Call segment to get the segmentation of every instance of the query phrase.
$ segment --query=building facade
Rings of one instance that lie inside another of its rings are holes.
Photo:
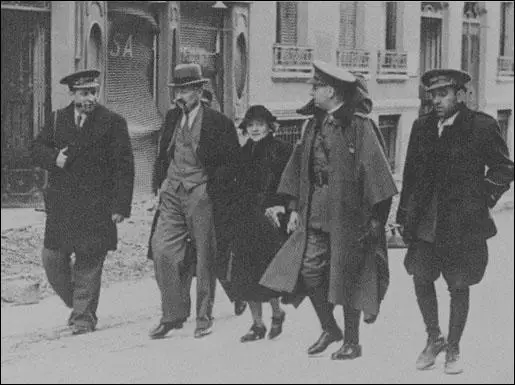
[[[250,6],[250,35],[249,103],[267,105],[283,122],[280,135],[294,140],[298,134],[298,126],[303,120],[294,111],[309,99],[309,86],[305,82],[310,76],[311,60],[321,59],[365,76],[374,104],[372,116],[379,125],[386,139],[388,157],[397,177],[401,176],[412,123],[420,114],[430,111],[430,101],[420,82],[420,75],[429,69],[448,67],[467,70],[472,76],[465,102],[472,108],[485,111],[498,119],[504,136],[508,143],[512,156],[514,151],[513,125],[514,85],[514,73],[513,2],[405,2],[349,1],[335,2],[288,1],[284,2],[253,2]]]
[[[69,101],[67,89],[58,83],[61,77],[76,70],[93,67],[102,70],[101,102],[127,119],[136,159],[136,193],[148,194],[157,146],[157,133],[173,97],[168,86],[176,63],[199,62],[214,94],[214,106],[238,122],[250,104],[265,104],[279,119],[281,126],[277,134],[290,141],[298,140],[304,118],[294,111],[308,101],[310,87],[305,82],[311,75],[313,60],[320,59],[365,76],[374,102],[373,116],[386,138],[388,155],[395,174],[401,176],[411,125],[415,119],[430,108],[428,97],[420,85],[420,75],[430,68],[449,67],[465,69],[473,76],[465,102],[472,108],[478,108],[498,118],[512,155],[514,150],[513,126],[514,74],[513,2],[481,2],[273,1],[2,1],[2,202],[39,200],[45,181],[45,173],[32,167],[30,159],[30,145],[53,109],[64,107]]]

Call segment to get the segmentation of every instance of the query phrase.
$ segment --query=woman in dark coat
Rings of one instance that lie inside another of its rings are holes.
[[[273,137],[273,129],[276,118],[265,107],[257,105],[249,108],[240,127],[250,137],[242,149],[242,162],[241,173],[238,181],[240,196],[234,207],[234,236],[231,249],[233,256],[230,268],[231,290],[237,299],[248,301],[253,319],[253,324],[248,333],[241,338],[242,343],[262,339],[267,331],[262,319],[262,302],[270,301],[273,313],[271,329],[268,338],[273,339],[281,333],[285,315],[279,304],[279,294],[258,284],[263,274],[286,238],[285,226],[280,223],[274,224],[265,214],[266,208],[278,205],[285,205],[287,197],[275,194],[283,170],[290,156],[292,150],[291,146]]]

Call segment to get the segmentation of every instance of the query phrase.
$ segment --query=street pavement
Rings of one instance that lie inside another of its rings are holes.
[[[457,377],[443,374],[443,355],[439,356],[435,369],[422,372],[415,370],[414,363],[425,342],[424,326],[417,307],[412,284],[403,267],[404,250],[390,250],[391,284],[376,324],[361,326],[361,343],[363,347],[363,357],[353,361],[330,361],[330,354],[340,347],[335,343],[319,357],[308,357],[305,349],[319,337],[320,329],[310,303],[306,300],[297,311],[288,305],[283,335],[276,341],[264,340],[243,345],[238,339],[249,329],[251,323],[249,311],[239,317],[234,316],[232,307],[222,290],[217,288],[214,333],[200,340],[193,339],[194,319],[190,319],[183,329],[171,332],[165,340],[149,341],[148,332],[158,322],[160,314],[159,293],[155,281],[149,278],[136,282],[121,283],[103,289],[98,314],[100,319],[97,332],[73,337],[65,327],[68,311],[55,296],[34,305],[2,307],[1,318],[2,352],[1,383],[10,383],[399,383],[514,383],[514,265],[513,208],[495,214],[499,234],[489,242],[490,262],[483,282],[472,288],[469,319],[461,345],[465,372]],[[437,283],[442,329],[447,332],[449,308],[449,296],[443,281]],[[269,306],[264,305],[264,315],[268,325],[271,317]],[[341,326],[343,322],[341,309],[335,311]]]

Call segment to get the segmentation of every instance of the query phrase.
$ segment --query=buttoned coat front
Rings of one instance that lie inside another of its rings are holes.
[[[89,115],[80,129],[75,124],[74,104],[68,106],[53,113],[51,120],[43,129],[34,142],[32,150],[35,164],[49,171],[45,203],[47,213],[44,246],[49,249],[62,249],[80,254],[97,256],[117,247],[117,229],[112,220],[112,214],[120,214],[126,217],[130,217],[134,178],[134,166],[133,155],[126,120],[117,114],[100,105]],[[62,170],[55,164],[59,151],[67,147],[68,156],[65,166]]]

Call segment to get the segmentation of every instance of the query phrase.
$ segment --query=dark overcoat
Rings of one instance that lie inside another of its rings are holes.
[[[364,312],[366,319],[375,319],[379,311],[379,305],[385,294],[389,281],[389,274],[385,233],[375,244],[358,241],[365,233],[375,205],[390,199],[397,191],[389,166],[381,145],[380,135],[373,121],[363,114],[357,113],[351,108],[341,108],[328,123],[336,125],[334,137],[330,139],[328,188],[329,196],[330,247],[331,251],[328,300],[334,304],[349,305]],[[260,283],[264,286],[281,292],[294,293],[298,288],[299,274],[305,249],[311,190],[309,175],[312,148],[315,135],[316,117],[307,126],[302,140],[296,147],[284,171],[278,191],[297,198],[300,217],[300,225],[281,248],[265,273]]]
[[[269,135],[257,142],[250,140],[242,147],[241,168],[238,179],[239,196],[234,207],[233,216],[233,240],[231,244],[232,255],[229,279],[234,298],[251,301],[263,302],[280,295],[259,285],[259,281],[273,258],[287,238],[285,224],[287,217],[284,217],[282,228],[276,228],[265,215],[266,208],[276,206],[286,206],[291,197],[276,193],[284,169],[292,152],[292,146]]]
[[[230,241],[231,207],[237,195],[237,185],[236,178],[240,165],[239,159],[240,153],[240,147],[234,123],[227,117],[219,112],[204,106],[199,143],[196,152],[198,157],[208,176],[207,191],[213,203],[215,222],[215,229],[217,241],[217,270],[219,275],[225,275],[228,261],[228,245]],[[169,109],[160,133],[159,150],[155,165],[153,180],[153,186],[155,193],[160,188],[167,175],[168,169],[176,148],[170,145],[178,120],[182,118],[181,108]],[[152,238],[159,214],[156,212],[151,230],[150,239]],[[148,259],[153,259],[149,241]]]
[[[82,128],[78,129],[75,124],[74,105],[53,112],[50,120],[37,137],[32,148],[32,153],[35,164],[49,171],[48,187],[46,191],[45,204],[47,213],[44,246],[50,249],[65,249],[83,255],[95,255],[102,254],[117,247],[117,229],[112,220],[112,214],[120,214],[126,217],[130,217],[134,178],[134,166],[133,155],[126,120],[117,114],[100,105],[88,116]],[[56,166],[56,159],[60,150],[68,146],[68,156],[64,170]]]
[[[433,195],[438,188],[436,233],[435,242],[438,250],[459,250],[461,246],[488,239],[496,234],[497,230],[488,207],[488,197],[493,195],[498,199],[508,188],[513,179],[513,163],[509,158],[507,146],[501,136],[497,121],[486,114],[461,106],[453,125],[438,139],[438,117],[432,113],[422,116],[414,122],[407,151],[399,209],[397,215],[397,222],[404,225],[407,234],[416,234],[422,219],[431,205]],[[473,282],[482,278],[482,272],[476,277],[471,277]],[[473,253],[475,258],[484,259],[486,256]],[[413,252],[414,245],[408,249],[408,255]],[[477,261],[469,260],[472,265]]]

